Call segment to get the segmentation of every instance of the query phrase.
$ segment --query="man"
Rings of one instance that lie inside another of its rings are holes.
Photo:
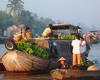
[[[49,28],[51,27],[46,27],[42,34],[43,37],[49,37],[52,32],[53,31]]]
[[[75,40],[72,41],[72,43],[73,51],[72,49],[73,55],[73,65],[76,65],[81,63],[81,54],[80,49],[81,41],[78,39],[80,39],[78,35],[76,35]]]

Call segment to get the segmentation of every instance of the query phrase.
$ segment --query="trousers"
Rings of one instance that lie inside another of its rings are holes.
[[[73,65],[78,65],[76,64],[80,65],[81,63],[81,54],[77,54],[73,53]]]

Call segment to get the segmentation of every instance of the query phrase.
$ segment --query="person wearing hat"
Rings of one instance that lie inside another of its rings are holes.
[[[58,61],[60,65],[60,68],[63,69],[68,69],[69,65],[68,67],[68,64],[66,64],[66,59],[63,57],[61,57]]]

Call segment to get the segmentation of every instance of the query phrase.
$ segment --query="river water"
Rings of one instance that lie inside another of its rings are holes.
[[[24,73],[16,73],[4,72],[0,72],[0,80],[52,80],[51,76],[49,75],[51,74],[40,74],[36,75]],[[95,44],[91,46],[91,48],[88,59],[89,59],[93,61],[98,65],[100,65],[100,44]],[[2,53],[3,53],[5,49],[4,45],[0,45],[0,55],[2,55]],[[70,80],[95,80],[93,79],[67,79]]]

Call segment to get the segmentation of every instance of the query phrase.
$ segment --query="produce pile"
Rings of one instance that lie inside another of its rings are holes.
[[[93,62],[87,59],[85,60],[81,60],[81,65],[89,66],[95,64]]]
[[[75,35],[71,34],[63,34],[65,35],[58,36],[58,39],[70,40],[71,40],[75,39]]]
[[[85,33],[83,36],[83,37],[88,43],[92,43],[96,41],[98,39],[96,35],[91,32],[87,32],[89,33]]]
[[[30,41],[23,40],[19,41],[19,43],[17,45],[17,50],[22,51],[30,55],[31,55],[37,56],[43,58],[48,59],[49,55],[46,49],[39,46],[34,43],[33,43]]]

